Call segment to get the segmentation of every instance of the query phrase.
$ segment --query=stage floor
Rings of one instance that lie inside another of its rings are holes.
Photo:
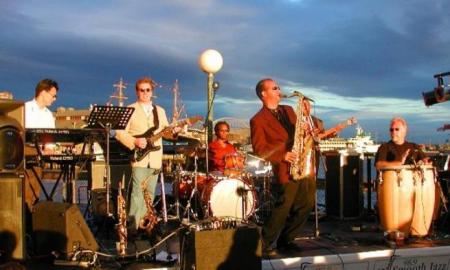
[[[444,217],[436,223],[434,233],[427,237],[406,239],[404,245],[396,246],[394,242],[387,242],[373,215],[366,218],[350,220],[337,220],[333,218],[322,217],[319,222],[319,237],[315,236],[315,224],[311,218],[295,241],[301,246],[302,251],[283,254],[270,258],[262,258],[261,269],[422,269],[448,269],[450,258],[450,237],[449,226]],[[92,230],[100,247],[100,252],[96,269],[180,269],[180,245],[179,235],[175,232],[187,227],[171,219],[168,226],[168,231],[174,234],[156,248],[156,260],[151,258],[151,252],[145,252],[152,246],[146,237],[141,237],[129,240],[126,260],[116,256],[115,242],[117,238],[113,228],[113,223],[96,223],[102,227],[92,226]],[[77,269],[86,268],[76,266],[76,262],[71,262],[42,257],[29,259],[24,263],[27,269]]]

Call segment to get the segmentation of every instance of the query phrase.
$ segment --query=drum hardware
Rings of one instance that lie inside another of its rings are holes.
[[[180,209],[185,209],[181,204],[179,198],[179,189],[181,178],[181,165],[177,163],[176,168],[174,174],[174,181],[173,194],[175,198],[175,201],[173,205],[171,205],[167,211],[170,212],[174,207],[175,211],[175,215],[178,220],[181,220],[180,213]]]
[[[188,200],[187,203],[185,210],[183,214],[183,218],[185,216],[187,217],[187,221],[189,224],[191,215],[192,215],[193,218],[196,219],[198,218],[197,214],[192,210],[191,202],[194,197],[194,195],[198,193],[197,180],[197,171],[198,167],[197,166],[198,157],[199,156],[195,155],[194,160],[194,187],[191,192]]]
[[[246,216],[247,210],[247,194],[253,190],[251,189],[246,189],[245,186],[243,187],[238,187],[236,191],[236,192],[238,196],[242,197],[242,218],[242,222],[245,223],[247,222],[247,214]]]

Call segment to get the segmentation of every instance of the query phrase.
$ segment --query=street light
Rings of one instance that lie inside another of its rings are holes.
[[[212,141],[212,134],[213,126],[212,128],[213,118],[213,108],[214,90],[217,90],[219,88],[219,84],[216,82],[214,82],[214,74],[222,68],[223,64],[223,59],[221,55],[218,51],[212,49],[208,49],[201,53],[199,60],[199,64],[200,68],[203,72],[207,73],[207,118],[206,122],[207,136],[207,144]]]

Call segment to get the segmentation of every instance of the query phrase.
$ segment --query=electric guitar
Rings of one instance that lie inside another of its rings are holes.
[[[155,134],[153,128],[151,128],[144,133],[133,137],[138,138],[146,138],[147,144],[145,148],[140,148],[136,147],[133,154],[132,159],[133,162],[137,162],[142,160],[148,153],[159,150],[162,146],[154,146],[154,142],[161,138],[161,137],[170,135],[176,127],[180,127],[186,125],[191,125],[203,119],[201,116],[196,116],[184,119],[183,119],[169,125],[164,128],[159,132]]]
[[[352,117],[344,121],[329,129],[317,135],[318,139],[323,139],[329,137],[329,136],[338,132],[351,125],[353,125],[357,123],[357,119],[354,117]]]

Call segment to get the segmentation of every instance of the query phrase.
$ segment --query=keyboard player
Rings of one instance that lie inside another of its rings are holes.
[[[55,119],[52,113],[48,108],[53,104],[56,99],[59,88],[58,83],[51,79],[42,79],[36,86],[35,91],[35,95],[33,99],[25,103],[25,129],[34,128],[55,128]],[[28,210],[32,210],[33,206],[39,198],[41,190],[38,180],[31,170],[28,167],[25,172],[25,200]],[[25,149],[25,155],[27,156],[37,155],[37,151],[34,147],[26,146]],[[51,154],[53,149],[49,144],[43,148],[45,154]],[[39,166],[34,168],[39,177],[42,177],[42,170]]]

